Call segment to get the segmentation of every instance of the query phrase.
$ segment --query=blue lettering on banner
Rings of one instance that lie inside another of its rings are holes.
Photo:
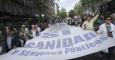
[[[58,53],[57,51],[57,55],[61,55],[62,53],[61,49]]]
[[[68,53],[70,49],[69,48],[65,48],[65,53]]]
[[[35,56],[33,55],[37,56],[39,55],[35,52],[31,52],[29,56]]]
[[[18,54],[21,56],[25,56],[23,55],[27,53],[27,51],[25,50],[20,53]]]
[[[74,36],[74,44],[85,41],[80,35],[78,36]]]
[[[37,56],[50,55],[61,55],[62,53],[62,51],[61,50],[57,51],[53,51],[45,52],[36,52],[24,50],[23,50],[19,53],[18,54],[18,55],[23,56]]]
[[[51,52],[51,55],[56,55],[56,52]]]
[[[102,41],[100,40],[96,40],[95,43],[98,44],[102,43]]]
[[[46,51],[46,52],[41,52],[39,51],[39,52],[30,51],[30,50],[14,50],[13,52],[10,52],[11,55],[15,55],[16,54],[20,55],[20,56],[43,56],[43,55],[61,55],[62,53],[68,54],[68,53],[80,52],[80,51],[84,51],[86,50],[95,47],[96,45],[98,45],[104,42],[105,40],[107,40],[107,37],[103,37],[102,35],[101,37],[94,41],[93,42],[85,43],[85,44],[82,44],[77,46],[72,46],[73,44],[72,38],[64,38],[62,41],[64,42],[61,44],[61,40],[57,40],[58,43],[56,43],[56,41],[55,40],[49,41],[46,42],[46,45],[44,45],[44,42],[42,41],[40,41],[36,48],[38,48],[38,47],[42,49],[43,47],[44,49],[48,49],[49,48],[49,49],[54,49],[55,48],[55,44],[57,44],[57,46],[56,47],[58,47],[58,48],[61,47],[61,45],[62,45],[63,48],[65,48],[65,50],[64,51],[58,50],[58,51]],[[29,47],[31,47],[32,45],[35,45],[32,42],[30,44]],[[58,43],[59,43],[59,46],[58,46]],[[43,46],[42,46],[43,45]]]
[[[104,41],[105,40],[108,38],[103,36],[100,38],[100,39]]]
[[[68,30],[64,30],[63,32],[63,36],[71,34],[72,33]]]
[[[80,47],[76,47],[76,51],[81,51],[83,49]]]
[[[18,54],[21,56],[27,56],[32,52],[30,51],[24,50],[20,53]]]
[[[80,42],[84,42],[85,41],[90,40],[95,37],[96,37],[96,34],[92,33],[87,33],[82,36],[78,35],[80,36],[74,36],[74,44],[76,44]],[[84,38],[83,39],[83,37],[84,37]]]
[[[89,43],[90,48],[91,47],[95,47],[97,45],[94,43]]]
[[[72,38],[63,38],[63,40],[59,39],[55,40],[50,40],[35,42],[30,42],[25,45],[26,48],[32,48],[45,49],[50,49],[61,48],[65,48],[75,45],[73,44],[78,44],[78,43],[86,41],[90,40],[96,36],[96,34],[94,33],[87,33],[83,35],[74,36],[73,41]],[[101,40],[99,40],[94,43],[98,44],[102,42],[101,41],[106,39],[107,38],[99,38],[102,40],[100,41]],[[89,48],[88,44],[86,44],[87,48]],[[83,46],[82,47],[83,49],[87,49]],[[95,46],[96,45],[91,44],[91,46]],[[89,40],[87,40],[87,39],[88,39]],[[79,49],[78,48],[78,50],[79,50]]]
[[[85,34],[84,35],[84,36],[86,40],[90,40],[95,37],[96,37],[96,34],[92,33],[87,33]]]
[[[13,54],[12,55],[19,53],[21,51],[19,50],[14,50],[14,51],[9,54]]]
[[[89,48],[90,47],[86,44],[85,43],[86,46],[81,45],[83,46],[81,46],[82,50],[84,50],[88,48]],[[86,47],[87,47],[87,48],[86,48]]]
[[[71,52],[75,52],[75,48],[73,46],[71,49]]]
[[[35,43],[33,42],[31,42],[27,44],[23,47],[33,48],[35,45]]]
[[[72,38],[64,38],[63,41],[63,48],[68,47],[73,45],[73,43]]]
[[[50,33],[43,33],[43,36],[40,37],[45,38],[53,38],[59,36],[58,34]]]
[[[61,40],[58,39],[57,41],[56,48],[61,48]]]
[[[75,52],[84,51],[91,48],[96,47],[94,46],[98,45],[104,41],[107,40],[107,37],[105,37],[101,36],[98,40],[95,41],[90,43],[86,43],[77,47],[73,47],[65,48],[65,54]]]
[[[35,48],[43,49],[44,47],[44,41],[39,41],[36,47]]]
[[[45,49],[51,48],[49,49],[54,49],[55,45],[55,40],[52,40],[52,42],[48,41],[46,43]]]

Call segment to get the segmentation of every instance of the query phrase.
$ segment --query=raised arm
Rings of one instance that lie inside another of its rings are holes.
[[[90,20],[93,22],[95,22],[99,16],[99,14],[98,14],[92,19]]]

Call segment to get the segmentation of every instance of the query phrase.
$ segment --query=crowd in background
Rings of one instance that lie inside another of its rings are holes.
[[[45,29],[49,27],[48,24],[48,23],[46,20],[45,22],[38,24],[37,23],[35,24],[30,25],[24,24],[20,25],[19,24],[20,28],[15,28],[12,26],[13,24],[12,25],[8,25],[3,28],[0,32],[0,38],[1,42],[2,50],[1,54],[9,52],[10,50],[18,47],[23,47],[25,45],[26,41],[30,40],[35,37],[39,36],[41,32],[45,30]]]
[[[97,14],[97,15],[93,17],[93,16],[90,15],[86,16],[83,17],[81,23],[80,22],[80,27],[84,30],[94,31],[98,34],[102,34],[104,36],[113,38],[115,41],[115,16],[111,16],[107,17]],[[113,47],[100,51],[99,57],[100,56],[102,58],[103,58],[104,54],[106,54],[108,59],[109,60],[110,60],[110,59],[115,48],[115,47]],[[71,23],[69,22],[68,24],[72,25],[76,25],[75,22],[71,21]],[[100,59],[102,60],[104,59]]]
[[[85,30],[96,31],[98,30],[100,25],[106,22],[104,21],[108,19],[106,18],[108,18],[112,21],[110,22],[115,25],[115,16],[107,16],[107,17],[102,15],[97,14],[96,16],[89,15],[85,15],[76,19],[75,18],[67,20],[66,23],[68,23],[70,25],[75,26],[79,26]]]
[[[115,39],[115,18],[113,17],[105,17],[101,15],[97,14],[96,16],[87,15],[82,17],[80,17],[76,19],[63,20],[59,19],[48,21],[38,24],[36,23],[37,24],[28,25],[30,24],[26,25],[28,24],[22,24],[20,28],[17,29],[9,25],[4,27],[4,29],[0,31],[0,37],[1,37],[3,33],[3,37],[5,38],[0,38],[0,40],[3,40],[2,45],[2,53],[5,53],[9,51],[14,48],[19,47],[23,47],[26,42],[26,41],[30,40],[35,37],[40,35],[41,32],[45,30],[45,29],[49,27],[48,24],[51,23],[49,24],[54,24],[58,22],[63,22],[69,24],[67,25],[78,26],[85,30],[94,31],[99,34],[104,34],[102,35],[110,37],[114,39]],[[111,55],[112,51],[114,47],[110,48],[109,47],[108,59]],[[101,53],[102,55],[102,52]]]

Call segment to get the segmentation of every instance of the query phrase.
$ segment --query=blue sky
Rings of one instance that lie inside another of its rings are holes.
[[[67,12],[74,8],[75,4],[80,1],[78,0],[59,0],[58,3],[60,10],[62,7],[66,8]]]

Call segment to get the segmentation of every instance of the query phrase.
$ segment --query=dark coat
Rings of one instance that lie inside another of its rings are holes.
[[[14,48],[14,46],[19,47],[21,46],[21,42],[19,41],[19,37],[15,36],[12,36],[11,43],[11,49],[8,48],[7,41],[7,37],[5,38],[5,42],[3,46],[5,52],[7,52]]]

